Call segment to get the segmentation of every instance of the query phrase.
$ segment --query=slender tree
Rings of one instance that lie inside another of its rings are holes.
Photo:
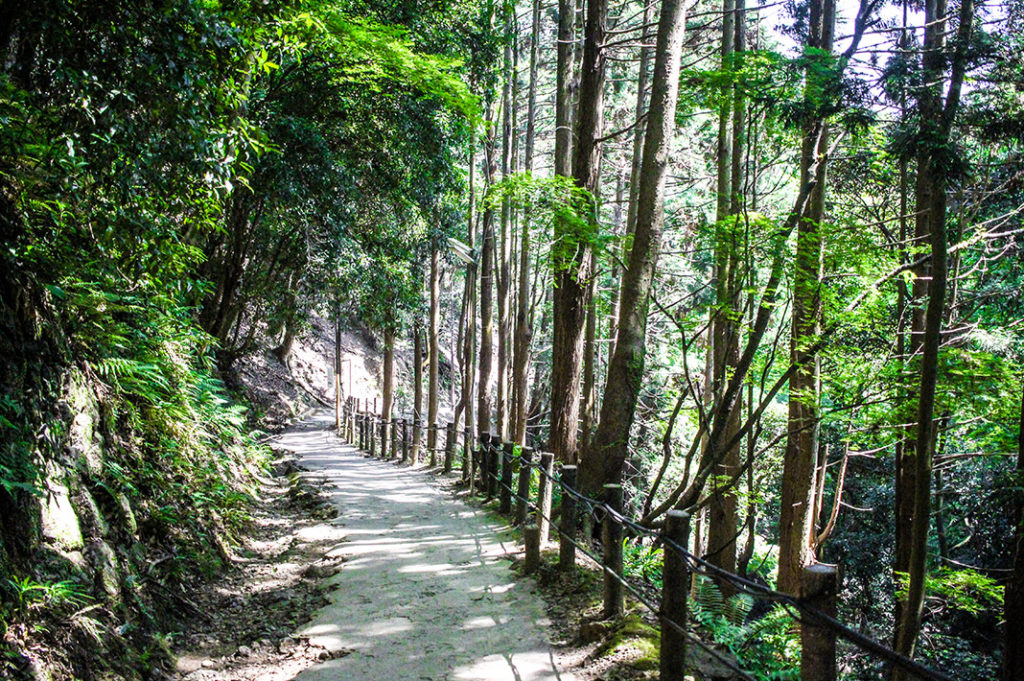
[[[620,481],[623,465],[628,455],[628,442],[644,371],[646,348],[646,324],[652,284],[659,254],[664,216],[663,208],[667,169],[671,149],[677,103],[681,48],[685,25],[685,5],[679,0],[663,0],[658,23],[650,108],[647,119],[638,197],[636,229],[627,269],[623,273],[620,315],[615,353],[610,363],[600,418],[591,445],[585,450],[580,470],[582,488],[593,494],[606,483]]]
[[[551,449],[558,460],[576,461],[580,405],[580,383],[583,354],[584,331],[593,266],[592,237],[599,228],[596,199],[581,208],[588,214],[581,216],[586,228],[581,228],[580,221],[560,220],[556,222],[553,260],[555,277],[551,382]],[[575,147],[573,155],[573,180],[577,186],[596,198],[599,190],[604,107],[605,59],[604,48],[608,0],[592,0],[587,6],[579,95],[575,125]]]
[[[819,358],[806,354],[820,333],[822,308],[823,242],[821,223],[823,219],[827,164],[828,124],[820,114],[805,123],[801,152],[801,175],[804,182],[814,163],[820,165],[820,179],[815,185],[804,215],[798,224],[794,273],[790,352],[791,362],[798,367],[789,381],[789,407],[787,441],[783,467],[780,516],[779,589],[797,595],[802,568],[814,560],[813,543],[816,525],[815,500],[817,496],[818,406],[820,399]],[[811,0],[806,51],[819,57],[832,51],[835,17],[835,0]],[[817,108],[825,95],[819,69],[808,68],[804,97],[810,110]]]
[[[494,289],[495,251],[494,209],[486,206],[483,212],[481,237],[479,314],[480,318],[480,334],[477,400],[477,423],[478,433],[490,432],[492,425],[492,411],[491,378],[494,350],[493,296]],[[484,150],[485,186],[489,187],[494,184],[496,171],[495,134],[492,124],[488,129]]]
[[[440,322],[440,251],[437,239],[432,238],[429,289],[430,296],[428,328],[428,386],[427,433],[427,448],[433,457],[437,447],[438,437],[439,386],[440,350],[439,342]]]
[[[530,209],[528,205],[522,219],[518,281],[519,285],[512,378],[513,386],[512,422],[511,435],[513,441],[522,445],[526,442],[527,408],[529,363],[531,350],[532,330],[530,310],[531,306],[530,268],[531,230]],[[532,175],[536,128],[536,115],[541,7],[540,0],[533,0],[531,28],[529,79],[527,102],[527,119],[524,158],[524,172]]]
[[[740,348],[740,280],[738,273],[740,258],[740,229],[743,223],[730,211],[734,195],[741,189],[733,186],[733,160],[742,150],[733,148],[734,137],[731,131],[735,128],[732,85],[726,84],[721,87],[721,101],[718,117],[717,194],[715,236],[715,307],[709,332],[712,374],[711,388],[714,401],[721,402],[729,377],[735,374]],[[707,539],[709,561],[728,571],[736,571],[737,495],[732,479],[739,466],[740,444],[736,442],[725,450],[715,467],[715,473],[710,479]],[[736,24],[735,0],[723,0],[723,13],[721,43],[721,66],[724,71],[734,69]],[[726,439],[732,440],[740,425],[742,401],[739,395],[728,412]],[[732,588],[727,582],[719,581],[724,592]]]
[[[386,456],[390,443],[390,435],[391,429],[390,420],[393,412],[394,394],[395,328],[391,325],[386,325],[383,331],[382,392],[382,408],[381,415],[385,422],[382,443],[382,454]]]
[[[967,63],[968,42],[971,35],[974,11],[973,0],[961,0],[955,47],[951,59],[945,54],[950,18],[945,0],[925,0],[925,37],[921,62],[922,77],[917,96],[920,123],[915,194],[916,212],[916,233],[926,235],[929,246],[927,300],[922,344],[913,466],[914,470],[913,489],[904,490],[913,495],[913,514],[909,536],[910,545],[906,602],[896,624],[895,649],[905,655],[912,655],[920,632],[927,567],[928,536],[930,525],[932,467],[935,443],[935,424],[934,413],[948,274],[946,223],[949,143],[951,130],[958,107]],[[906,673],[897,669],[892,676],[900,681],[909,677]],[[947,58],[950,64],[950,74],[946,74]]]

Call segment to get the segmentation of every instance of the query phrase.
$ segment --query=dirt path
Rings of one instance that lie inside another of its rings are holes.
[[[513,550],[506,527],[483,512],[449,497],[427,473],[367,458],[329,433],[331,415],[323,413],[289,430],[277,439],[277,446],[295,451],[311,475],[327,479],[330,486],[325,489],[341,512],[336,522],[344,526],[345,541],[331,551],[346,558],[341,571],[330,579],[338,587],[331,594],[331,600],[298,635],[338,656],[308,669],[295,678],[302,681],[406,679],[414,681],[500,680],[525,681],[572,680],[571,676],[558,670],[555,655],[546,638],[543,604],[531,580],[515,579],[505,555]]]

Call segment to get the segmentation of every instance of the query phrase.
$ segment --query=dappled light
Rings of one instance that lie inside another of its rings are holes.
[[[499,523],[449,497],[422,473],[392,463],[369,460],[352,447],[340,444],[329,431],[330,423],[323,417],[317,422],[325,429],[318,435],[308,430],[287,433],[276,441],[299,455],[309,477],[330,481],[329,496],[340,509],[346,541],[339,548],[346,560],[340,573],[333,578],[332,602],[298,633],[315,645],[348,652],[343,656],[310,668],[295,678],[301,681],[345,679],[353,681],[389,678],[541,681],[560,678],[543,631],[546,619],[529,583],[510,579],[506,548],[498,538]]]

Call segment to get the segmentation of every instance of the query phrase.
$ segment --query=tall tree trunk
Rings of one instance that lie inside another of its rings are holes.
[[[1024,678],[1024,649],[1019,644],[1019,632],[1024,631],[1024,384],[1022,384],[1021,414],[1019,424],[1016,481],[1014,495],[1013,521],[1016,525],[1014,537],[1014,554],[1012,570],[1005,589],[1004,606],[1004,657],[1002,669],[1002,681],[1017,681]]]
[[[593,266],[592,234],[598,227],[596,197],[598,193],[604,103],[605,57],[603,49],[606,31],[607,0],[591,0],[588,4],[575,135],[576,147],[573,157],[573,180],[577,186],[589,192],[595,200],[585,207],[576,207],[586,211],[587,233],[580,234],[578,226],[567,221],[558,221],[555,226],[555,241],[553,261],[555,270],[551,390],[551,449],[558,461],[576,461],[580,403],[580,383],[585,323]]]
[[[423,413],[422,409],[423,403],[423,361],[424,353],[423,330],[419,318],[414,322],[413,377],[414,384],[413,389],[414,396],[413,411],[414,424],[412,433],[411,458],[415,464],[419,459],[422,435]]]
[[[663,0],[658,24],[650,109],[647,118],[641,173],[639,179],[636,228],[627,268],[623,274],[620,314],[615,353],[610,362],[600,417],[591,444],[584,452],[580,470],[582,490],[593,494],[605,484],[619,481],[628,452],[628,442],[643,375],[646,350],[645,335],[651,289],[658,258],[664,217],[663,210],[667,168],[674,129],[682,42],[685,25],[685,7],[681,0]]]
[[[894,450],[895,473],[894,480],[894,556],[893,571],[896,576],[909,570],[909,529],[913,514],[913,494],[905,492],[914,488],[912,462],[904,453],[914,448],[913,437],[901,427],[900,433],[907,435],[897,440]],[[909,387],[910,377],[908,358],[919,350],[923,327],[923,315],[918,313],[919,306],[915,305],[910,319],[911,331],[908,343],[906,314],[909,302],[923,300],[927,284],[922,264],[914,268],[913,285],[909,292],[904,279],[897,278],[897,358],[905,364],[898,390],[905,406],[913,403],[913,393]],[[900,159],[900,239],[899,244],[901,264],[908,262],[907,248],[909,231],[908,220],[910,213],[908,204],[909,184],[908,160],[904,157]],[[900,48],[910,50],[908,26],[908,0],[903,0],[902,24]],[[909,114],[908,86],[905,82],[901,85],[900,100],[901,119],[906,120]],[[896,410],[896,423],[903,424],[909,422],[912,417],[907,407]],[[898,622],[901,618],[905,600],[897,597],[893,619]]]
[[[497,280],[497,309],[498,313],[497,336],[497,357],[495,419],[496,432],[503,440],[507,437],[508,371],[510,352],[509,316],[510,296],[510,248],[512,224],[511,207],[510,201],[506,198],[502,201],[500,231],[496,253],[498,257]],[[504,31],[502,109],[502,143],[501,176],[504,180],[511,173],[511,151],[513,132],[513,107],[512,92],[514,75],[512,59],[513,38],[512,21],[514,10],[511,3],[506,3],[504,11]]]
[[[945,48],[949,19],[945,0],[925,0],[925,37],[922,64],[923,85],[919,88],[918,103],[921,125],[917,162],[917,180],[915,188],[917,232],[927,235],[930,246],[928,293],[922,342],[915,439],[913,457],[913,488],[904,487],[904,494],[912,493],[913,505],[909,536],[909,582],[906,599],[896,625],[895,649],[906,656],[913,655],[921,624],[927,568],[928,535],[930,526],[932,464],[936,439],[934,412],[947,283],[946,190],[948,180],[944,160],[964,76],[967,44],[973,23],[973,0],[962,0],[956,49],[951,62],[948,91],[943,102],[943,86],[946,81],[945,67],[947,56]],[[902,681],[909,676],[898,668],[892,675],[895,680]]]
[[[523,215],[519,267],[519,289],[513,364],[513,402],[511,418],[512,422],[511,436],[513,441],[521,445],[525,445],[527,418],[528,377],[532,330],[530,319],[531,294],[530,289],[530,267],[531,230],[530,209],[528,206]],[[530,49],[530,69],[527,110],[527,121],[524,160],[524,171],[532,174],[536,124],[536,100],[539,60],[540,14],[540,0],[533,0]]]
[[[732,177],[734,150],[730,125],[734,115],[732,86],[724,86],[718,126],[717,191],[715,242],[715,268],[716,308],[712,327],[712,390],[716,403],[720,403],[726,386],[738,362],[740,341],[738,268],[739,260],[738,221],[729,213],[733,195]],[[720,481],[732,479],[740,464],[740,447],[737,443],[726,451],[717,464],[711,482],[707,535],[708,549],[707,560],[731,573],[736,568],[737,500],[735,486]],[[734,0],[723,0],[723,20],[721,50],[721,68],[733,69],[736,17]],[[726,439],[731,439],[740,426],[741,399],[737,399],[729,414]],[[718,581],[723,592],[731,590],[728,582]]]
[[[428,376],[427,449],[431,452],[435,452],[437,445],[437,429],[429,427],[438,425],[439,395],[439,376],[440,354],[439,340],[440,292],[440,251],[436,240],[432,247],[430,273],[430,300],[428,334],[428,349],[429,353]]]
[[[571,87],[573,76],[574,0],[558,0],[558,19],[555,114],[556,119],[554,161],[554,171],[556,175],[567,177],[571,175],[572,140],[571,113],[572,100]]]
[[[608,341],[606,367],[614,353],[614,347],[617,330],[620,300],[619,299],[620,291],[617,284],[611,299],[611,309],[608,316]],[[616,174],[615,207],[613,213],[614,232],[618,235],[623,235],[623,227],[624,177],[624,173],[621,167]],[[621,282],[621,277],[618,260],[613,259],[610,269],[610,277],[613,282]],[[623,257],[621,262],[625,262],[628,257],[625,247],[626,238],[623,238]]]
[[[826,181],[825,159],[828,143],[827,124],[818,116],[805,126],[801,152],[801,178],[806,183],[812,164],[821,163],[820,181],[816,183],[808,204],[808,208],[798,225],[794,273],[790,352],[791,361],[799,367],[789,381],[788,428],[781,491],[779,571],[778,582],[781,591],[797,595],[802,568],[815,560],[813,548],[816,520],[814,500],[817,496],[818,408],[820,400],[819,358],[807,356],[807,349],[816,341],[821,329],[823,261],[823,240],[820,226],[823,218]],[[807,48],[830,53],[834,40],[835,0],[815,0],[811,5],[809,18],[810,30]],[[822,84],[809,69],[804,100],[811,104],[822,96]]]
[[[477,264],[469,263],[466,268],[463,297],[463,305],[465,312],[460,322],[463,326],[460,330],[463,344],[460,349],[461,375],[460,398],[459,403],[465,415],[465,427],[472,433],[474,429],[474,416],[473,389],[476,365],[475,361],[476,337],[476,282]],[[470,134],[469,167],[469,204],[467,210],[467,243],[471,252],[475,254],[475,226],[474,222],[475,212],[475,169],[476,153],[475,136],[471,130]],[[459,408],[454,415],[457,427],[459,419]]]
[[[646,125],[641,123],[634,128],[632,157],[629,184],[629,199],[626,223],[626,235],[632,235],[635,230],[640,177]],[[649,46],[648,29],[644,29],[643,35],[639,66],[635,115],[636,120],[640,120],[643,116],[647,115],[647,94],[649,75],[649,68],[652,50]],[[653,4],[646,4],[644,10],[643,25],[648,27]],[[623,262],[628,261],[629,254],[623,250]],[[625,239],[623,244],[628,244],[629,240]]]
[[[490,432],[492,424],[492,403],[490,385],[494,351],[493,302],[495,257],[494,209],[488,207],[484,209],[482,223],[480,269],[480,346],[477,403],[477,425],[478,433]],[[496,170],[494,126],[489,126],[485,148],[485,184],[489,187],[493,185]]]
[[[385,422],[384,435],[382,439],[382,454],[387,455],[387,451],[390,444],[390,422],[394,401],[394,361],[395,339],[395,329],[389,325],[383,330],[383,366],[382,389],[382,408],[381,415]]]
[[[594,425],[596,400],[596,387],[595,362],[597,357],[596,340],[597,323],[596,296],[596,279],[592,278],[590,282],[589,300],[587,306],[583,356],[584,360],[581,393],[582,398],[581,415],[581,438],[580,446],[583,450],[588,446]]]
[[[335,345],[334,368],[335,408],[335,430],[340,435],[342,426],[341,422],[342,416],[342,386],[341,381],[342,359],[341,341],[342,337],[340,317],[340,306],[336,301],[335,308]]]

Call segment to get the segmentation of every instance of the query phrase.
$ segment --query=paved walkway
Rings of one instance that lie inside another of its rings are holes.
[[[558,671],[544,632],[545,620],[542,604],[531,580],[516,580],[504,555],[511,549],[505,525],[438,490],[429,473],[367,458],[330,434],[334,416],[322,413],[290,429],[276,440],[278,446],[295,451],[312,474],[330,481],[328,492],[341,513],[337,521],[346,530],[346,541],[332,551],[348,559],[332,579],[339,587],[330,594],[332,599],[299,634],[331,650],[352,650],[351,654],[312,667],[298,676],[296,681],[461,681],[571,681],[572,676]]]

